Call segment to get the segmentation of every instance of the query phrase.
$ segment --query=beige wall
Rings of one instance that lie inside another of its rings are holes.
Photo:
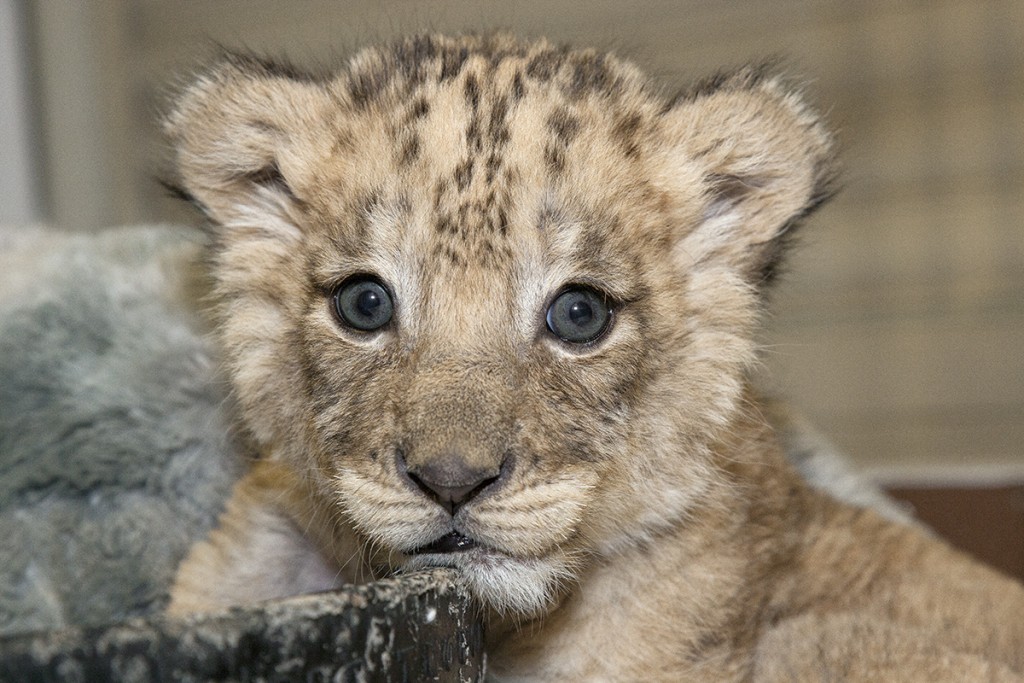
[[[60,224],[86,226],[184,216],[151,179],[162,149],[154,122],[165,91],[218,42],[303,59],[329,60],[362,45],[409,31],[510,28],[523,33],[608,47],[632,57],[670,86],[752,57],[782,53],[809,81],[809,89],[839,131],[845,148],[845,190],[805,228],[805,240],[776,296],[777,313],[765,338],[765,364],[775,384],[788,393],[864,467],[887,469],[984,466],[1024,470],[1024,2],[1013,0],[677,2],[507,0],[503,2],[369,1],[336,2],[96,0],[86,3],[39,0],[34,6],[46,140],[45,154],[51,214]]]
[[[34,145],[30,98],[28,66],[30,62],[24,8],[21,4],[11,1],[0,3],[0,143],[0,225],[7,223],[30,223],[38,220],[41,209],[39,181],[34,155]]]

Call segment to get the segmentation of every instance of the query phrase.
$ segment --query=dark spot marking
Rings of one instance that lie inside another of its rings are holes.
[[[606,252],[608,241],[608,236],[612,230],[612,226],[603,222],[595,222],[588,225],[582,232],[576,250],[575,256],[596,272],[600,272],[607,267],[606,258]]]
[[[459,191],[465,191],[473,180],[475,163],[473,158],[469,157],[456,167],[453,178]]]
[[[419,135],[413,134],[406,138],[401,148],[399,163],[404,166],[410,165],[419,157],[421,145]]]
[[[496,50],[487,55],[488,63],[487,62],[486,72],[489,77],[495,72],[503,61],[508,57],[508,53],[503,50]]]
[[[362,214],[368,215],[373,213],[380,209],[383,205],[383,191],[378,187],[366,192],[359,200],[360,204],[359,211]]]
[[[562,65],[563,59],[563,54],[551,49],[547,49],[540,52],[533,57],[528,63],[526,69],[526,73],[529,77],[542,83],[549,81]]]
[[[639,113],[634,113],[629,115],[619,117],[612,129],[612,136],[619,143],[622,148],[624,153],[627,158],[635,158],[639,156],[639,133],[642,119]]]
[[[386,69],[369,69],[364,71],[351,74],[348,86],[349,95],[357,109],[365,109],[389,84],[391,77],[391,72]]]
[[[405,118],[407,122],[415,121],[423,118],[427,116],[430,110],[430,105],[428,101],[425,97],[418,97],[408,111]]]
[[[519,102],[525,95],[525,85],[523,81],[523,77],[522,72],[517,70],[513,77],[511,85],[511,94],[513,102]]]
[[[439,209],[445,196],[449,191],[450,188],[449,181],[444,177],[438,179],[434,187],[433,194],[433,206],[435,210]]]
[[[479,118],[474,113],[471,117],[466,129],[466,142],[471,152],[479,152],[482,148],[482,134],[481,134]]]
[[[507,246],[501,245],[496,245],[490,241],[484,241],[478,251],[478,257],[482,264],[488,267],[496,268],[511,260],[511,253]]]
[[[509,188],[516,186],[520,181],[520,174],[517,168],[510,165],[505,167],[504,174],[504,187]]]
[[[450,245],[445,245],[443,248],[443,254],[456,266],[463,267],[467,264],[465,259]]]
[[[457,50],[445,50],[441,57],[442,65],[439,81],[442,82],[456,78],[461,72],[468,58],[469,53],[467,47],[462,47]]]
[[[433,39],[428,35],[419,34],[400,43],[393,53],[398,66],[410,73],[436,58],[438,48]]]
[[[545,148],[544,159],[550,173],[554,175],[561,175],[565,168],[565,154],[562,147],[552,144],[548,144]]]
[[[455,234],[457,229],[450,213],[446,212],[443,212],[438,215],[435,221],[435,229],[438,233],[445,234]]]
[[[590,53],[586,53],[578,56],[574,61],[572,75],[566,89],[566,94],[574,98],[590,92],[605,93],[610,92],[612,82],[611,73],[604,56]]]
[[[479,106],[481,94],[479,83],[475,75],[471,73],[466,77],[464,85],[464,95],[467,103],[473,112],[477,111]]]
[[[486,180],[488,184],[492,184],[494,181],[497,173],[500,169],[502,164],[502,160],[500,156],[493,151],[488,157],[485,168],[486,172]]]
[[[697,663],[707,659],[709,654],[726,643],[726,640],[723,634],[717,631],[704,631],[698,635],[696,639],[686,646],[685,658],[690,662]]]
[[[346,130],[339,130],[336,135],[334,143],[333,142],[331,153],[336,156],[351,152],[354,148],[354,140],[350,131]]]
[[[552,228],[556,228],[560,224],[563,219],[560,211],[547,200],[543,205],[538,213],[537,220],[537,227],[538,231],[543,232],[547,231]]]
[[[492,105],[488,125],[488,135],[492,145],[500,146],[507,142],[510,135],[507,123],[507,116],[510,107],[508,97],[501,96],[496,99]]]
[[[506,236],[508,232],[508,217],[506,208],[503,206],[499,206],[497,210],[498,228],[501,235]]]
[[[558,108],[551,113],[546,122],[548,127],[562,145],[568,145],[577,135],[580,129],[580,123],[578,119],[570,114],[565,108]]]
[[[569,455],[575,460],[585,462],[595,462],[599,459],[596,454],[587,441],[572,441],[568,446]],[[570,431],[575,434],[579,434],[583,431],[579,426],[570,427]],[[582,435],[585,437],[590,435]]]

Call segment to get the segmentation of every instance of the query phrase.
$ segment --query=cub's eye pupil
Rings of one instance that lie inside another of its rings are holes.
[[[381,328],[389,322],[393,315],[393,302],[387,290],[377,279],[365,276],[356,276],[342,283],[334,293],[334,307],[339,318],[345,325],[360,331],[373,331]]]
[[[567,288],[557,296],[547,311],[546,320],[549,330],[562,341],[578,344],[592,342],[604,334],[611,320],[611,312],[603,295],[589,287],[576,286]]]
[[[373,317],[374,313],[382,304],[382,300],[379,294],[375,291],[368,289],[361,292],[358,296],[356,302],[356,306],[360,314],[368,318]]]
[[[587,302],[581,301],[576,301],[571,306],[569,310],[569,317],[572,323],[578,326],[585,326],[593,319],[594,315],[593,310]]]

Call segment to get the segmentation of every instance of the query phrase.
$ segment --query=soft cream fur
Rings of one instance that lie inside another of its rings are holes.
[[[668,101],[631,66],[608,55],[496,37],[419,37],[360,54],[338,73],[309,74],[249,57],[229,55],[192,83],[167,121],[184,189],[210,216],[217,238],[212,258],[222,341],[244,424],[265,454],[238,487],[220,526],[181,566],[170,610],[179,613],[280,596],[435,563],[456,566],[487,611],[489,675],[496,680],[1018,680],[1024,670],[1024,589],[929,537],[809,488],[787,463],[748,383],[763,290],[797,221],[829,195],[832,139],[796,92],[770,74],[749,68],[714,78]],[[576,282],[604,291],[615,313],[609,333],[592,344],[573,347],[547,333],[543,314],[555,293]],[[352,274],[373,274],[388,286],[396,305],[393,325],[370,335],[344,327],[331,311],[331,291]],[[401,473],[400,459],[412,469],[451,460],[502,476],[452,517]],[[442,556],[406,554],[453,529],[478,541],[476,549]]]

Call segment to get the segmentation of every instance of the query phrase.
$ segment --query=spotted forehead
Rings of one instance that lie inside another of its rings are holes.
[[[422,37],[409,39],[385,51],[375,50],[358,56],[340,86],[354,113],[364,121],[364,138],[372,127],[377,143],[369,146],[380,171],[379,183],[390,191],[372,190],[369,194],[399,195],[425,229],[424,244],[430,259],[459,269],[500,268],[515,258],[515,234],[558,225],[549,219],[560,210],[570,186],[579,195],[598,190],[587,186],[589,172],[597,182],[599,167],[615,168],[638,157],[641,132],[652,118],[653,103],[638,72],[604,54],[564,50],[543,42],[524,45],[502,37],[452,39]]]

